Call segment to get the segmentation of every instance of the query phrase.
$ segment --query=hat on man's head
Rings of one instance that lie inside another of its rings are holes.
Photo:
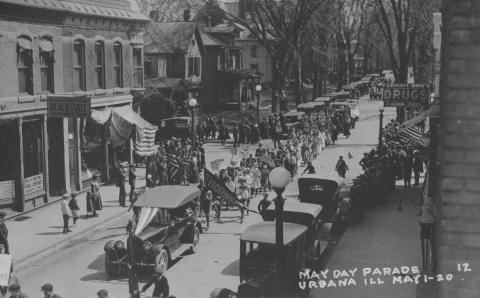
[[[108,291],[104,289],[102,289],[97,292],[97,296],[100,298],[107,298],[108,296]]]
[[[47,283],[41,286],[41,291],[49,291],[49,292],[53,291],[53,285],[49,283]]]
[[[15,284],[11,284],[8,286],[8,290],[11,291],[19,291],[21,287],[20,286],[18,283],[13,283]]]

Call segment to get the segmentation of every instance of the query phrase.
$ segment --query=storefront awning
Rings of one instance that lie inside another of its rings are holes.
[[[52,52],[54,48],[53,45],[52,41],[47,39],[41,39],[39,42],[39,46],[42,51],[45,52]]]
[[[424,147],[428,147],[430,144],[430,138],[419,130],[413,127],[410,127],[401,132],[400,133],[400,137],[405,141],[412,142],[419,145]]]
[[[154,144],[157,127],[149,123],[138,114],[129,106],[118,107],[120,108],[114,108],[111,113],[110,133],[112,146],[117,147],[123,145],[129,138],[132,134],[134,127],[136,130],[136,136],[135,151],[138,156],[150,156],[156,153]]]
[[[25,37],[21,37],[17,38],[17,44],[20,48],[24,50],[28,50],[31,51],[32,49],[32,45],[31,40],[30,40]]]

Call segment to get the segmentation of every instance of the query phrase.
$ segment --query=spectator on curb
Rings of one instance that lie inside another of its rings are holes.
[[[76,226],[76,223],[79,218],[79,213],[80,207],[79,209],[78,203],[76,199],[77,193],[72,193],[71,196],[71,198],[69,202],[69,207],[71,211],[73,220],[73,225]]]
[[[53,285],[49,283],[45,283],[47,284],[42,285],[41,290],[43,292],[44,296],[44,298],[61,298],[61,296],[57,294],[53,293]]]
[[[109,294],[107,290],[103,289],[99,290],[97,293],[97,297],[100,298],[108,298],[109,296]]]
[[[71,215],[71,211],[69,207],[68,200],[69,197],[68,194],[64,194],[62,200],[61,205],[61,209],[63,220],[63,234],[65,234],[72,231],[69,228],[69,219]]]
[[[19,284],[12,284],[8,286],[9,294],[9,298],[27,298],[29,297],[25,294],[21,292],[21,288]]]

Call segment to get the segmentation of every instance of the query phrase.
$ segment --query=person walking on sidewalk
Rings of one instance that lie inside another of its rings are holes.
[[[134,195],[136,180],[135,166],[132,163],[130,166],[129,173],[129,177],[130,193],[129,197],[130,203],[132,200]]]
[[[165,270],[165,266],[161,265],[160,265],[155,268],[155,269],[154,273],[151,279],[148,283],[143,286],[141,292],[144,293],[148,288],[154,284],[154,290],[152,296],[155,297],[167,298],[169,295],[169,286],[168,281],[165,275],[164,274]]]
[[[2,211],[0,213],[0,245],[3,245],[5,249],[5,253],[8,254],[10,254],[8,239],[8,229],[5,223],[5,221],[6,213]]]
[[[68,194],[64,194],[61,203],[61,210],[63,218],[63,234],[65,234],[69,232],[71,232],[71,230],[69,230],[69,219],[71,215],[71,211],[69,207],[68,200],[69,197]]]
[[[346,173],[349,169],[344,159],[343,160],[343,156],[339,156],[339,160],[337,162],[335,169],[339,175],[340,176],[343,178],[345,178],[345,175]]]
[[[125,207],[126,196],[125,181],[125,177],[123,173],[122,169],[119,164],[118,168],[117,166],[118,172],[118,174],[116,186],[119,188],[119,204],[121,207]]]
[[[403,172],[404,184],[404,188],[407,188],[411,186],[411,180],[413,164],[413,157],[411,152],[410,149],[408,149],[405,154],[403,158],[404,158],[403,163]]]
[[[260,200],[260,201],[257,208],[258,208],[259,213],[262,217],[265,220],[264,216],[267,209],[271,204],[271,201],[268,200],[268,193],[264,193],[263,196],[262,200]]]
[[[53,285],[49,283],[45,283],[47,284],[42,285],[41,290],[43,292],[44,296],[44,298],[62,298],[60,295],[53,293]]]
[[[9,285],[8,289],[10,296],[9,294],[9,298],[27,298],[29,297],[25,294],[21,292],[21,288],[19,284],[17,283],[15,284],[13,284]]]
[[[92,177],[91,188],[91,194],[93,197],[94,208],[93,213],[94,216],[98,216],[96,212],[97,210],[101,210],[103,209],[103,205],[101,196],[100,191],[100,187],[98,181],[98,174],[96,174]]]
[[[415,151],[414,153],[413,166],[414,177],[415,181],[414,186],[418,186],[419,185],[420,173],[423,173],[424,169],[423,168],[423,161],[418,151]]]
[[[79,218],[79,213],[80,207],[79,209],[78,203],[76,199],[77,193],[72,193],[71,196],[71,198],[68,205],[72,213],[73,225],[76,226],[76,223]]]

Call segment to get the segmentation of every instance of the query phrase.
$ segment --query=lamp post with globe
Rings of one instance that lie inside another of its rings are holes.
[[[257,97],[257,121],[260,122],[260,103],[262,87],[259,83],[255,88]]]
[[[285,260],[283,250],[283,246],[284,242],[283,237],[283,217],[284,199],[281,195],[290,181],[291,177],[289,172],[285,168],[281,167],[277,167],[272,170],[269,175],[269,181],[277,196],[274,200],[275,206],[275,255],[277,274],[277,278],[275,288],[276,297],[283,297],[282,289]]]
[[[196,99],[194,98],[190,98],[188,101],[188,105],[190,109],[192,117],[191,123],[192,122],[191,126],[192,138],[192,146],[195,147],[196,143],[196,134],[195,115],[198,103]]]

